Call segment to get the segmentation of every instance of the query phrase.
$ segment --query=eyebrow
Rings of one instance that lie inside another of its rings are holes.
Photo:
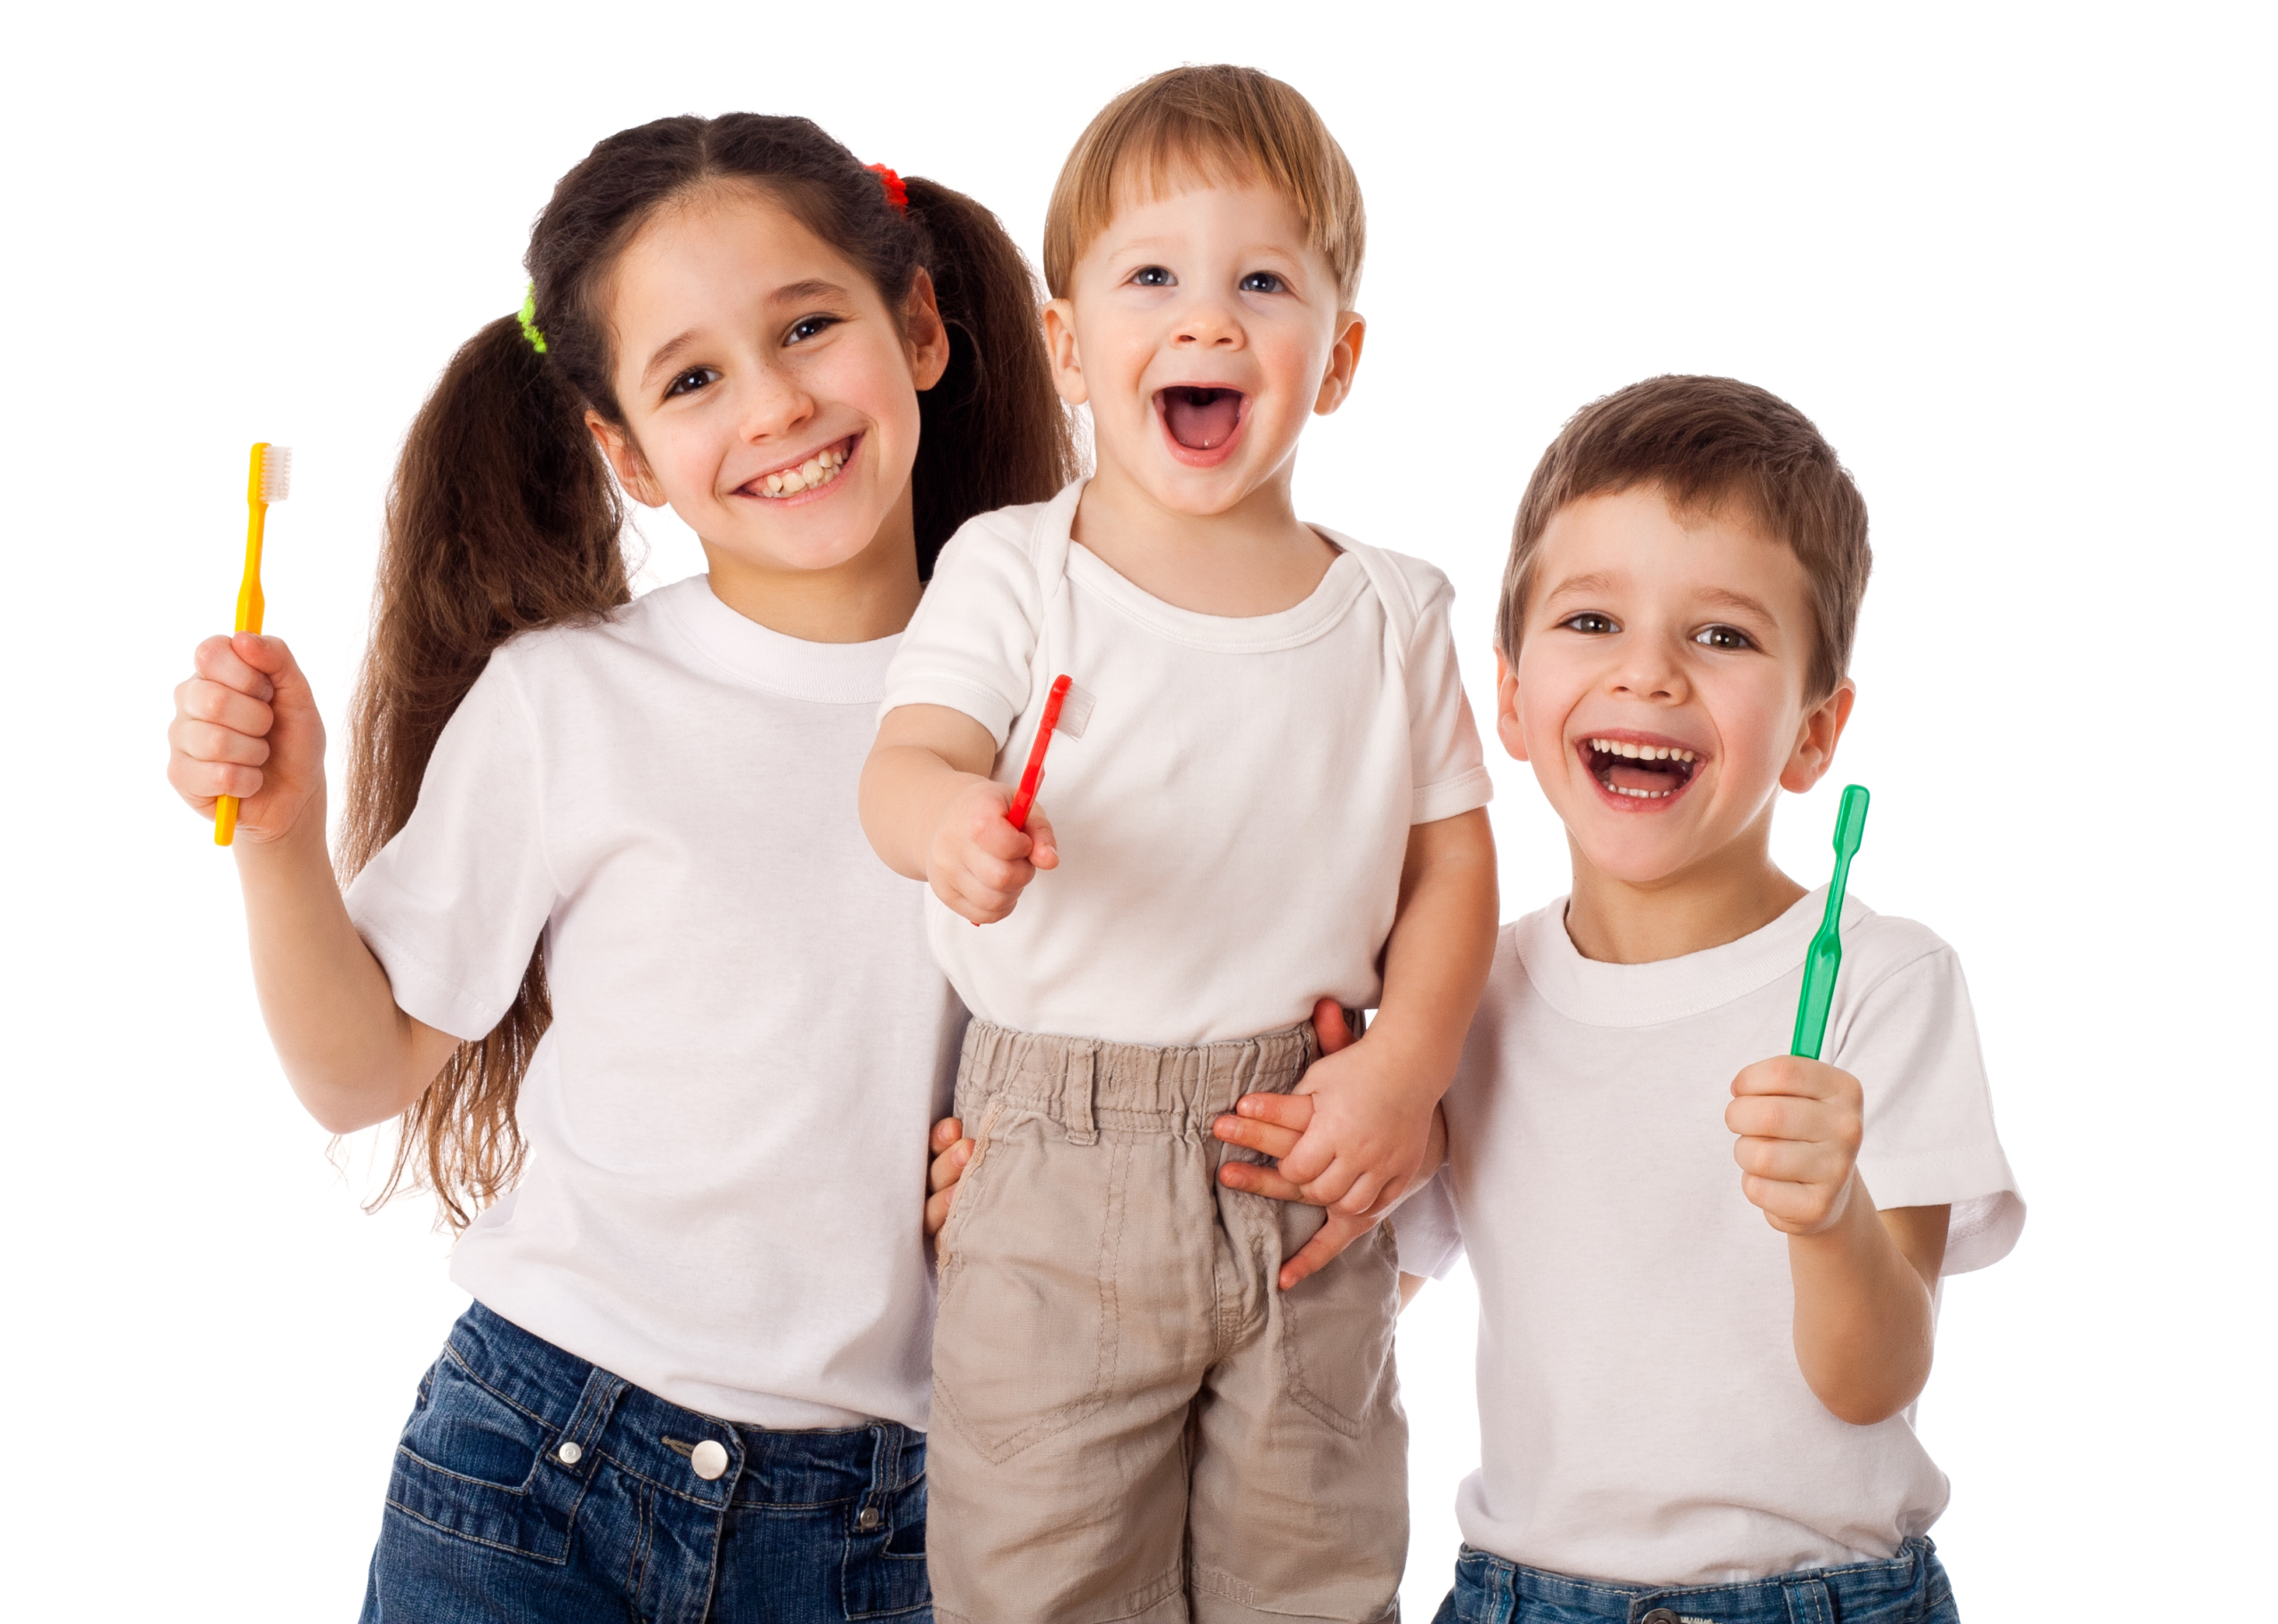
[[[1541,601],[1546,605],[1563,597],[1592,594],[1613,590],[1616,584],[1612,576],[1603,572],[1592,572],[1562,580],[1544,593]]]
[[[1728,589],[1713,587],[1702,589],[1697,595],[1707,602],[1752,614],[1768,622],[1776,622],[1777,617],[1757,600]]]
[[[779,287],[767,295],[767,303],[778,306],[806,303],[818,301],[847,301],[851,296],[843,286],[823,279],[811,279]],[[691,329],[675,335],[653,352],[641,374],[641,384],[644,389],[676,364],[680,358],[699,343],[701,335],[698,330]]]

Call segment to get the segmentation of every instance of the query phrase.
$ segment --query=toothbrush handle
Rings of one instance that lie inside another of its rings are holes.
[[[249,518],[245,568],[237,605],[234,630],[260,633],[266,607],[261,582],[262,551],[264,535],[266,504],[249,497]],[[239,807],[238,796],[224,796],[216,798],[214,842],[220,846],[231,846]],[[260,448],[255,448],[255,480],[257,483]]]

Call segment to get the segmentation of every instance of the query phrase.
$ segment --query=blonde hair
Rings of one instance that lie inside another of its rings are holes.
[[[1365,218],[1360,185],[1349,161],[1312,105],[1296,89],[1255,69],[1224,64],[1170,69],[1122,93],[1095,117],[1074,146],[1055,184],[1045,225],[1043,266],[1052,296],[1066,297],[1076,263],[1114,218],[1119,184],[1137,183],[1144,194],[1178,178],[1196,177],[1213,182],[1261,182],[1288,197],[1306,225],[1309,246],[1325,255],[1337,276],[1341,305],[1351,308],[1358,293],[1365,246]]]

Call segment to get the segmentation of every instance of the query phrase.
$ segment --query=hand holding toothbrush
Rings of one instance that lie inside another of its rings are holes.
[[[297,828],[312,802],[316,804],[320,840],[325,732],[310,686],[283,640],[248,632],[207,638],[195,650],[194,675],[175,689],[175,713],[169,728],[168,780],[189,805],[202,816],[214,817],[221,796],[238,797],[238,830],[249,842],[272,842]]]

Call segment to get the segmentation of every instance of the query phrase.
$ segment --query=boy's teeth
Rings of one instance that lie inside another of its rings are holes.
[[[1594,750],[1631,759],[1653,760],[1675,760],[1689,763],[1696,761],[1696,753],[1677,747],[1646,746],[1605,739],[1593,739],[1588,742]]]

